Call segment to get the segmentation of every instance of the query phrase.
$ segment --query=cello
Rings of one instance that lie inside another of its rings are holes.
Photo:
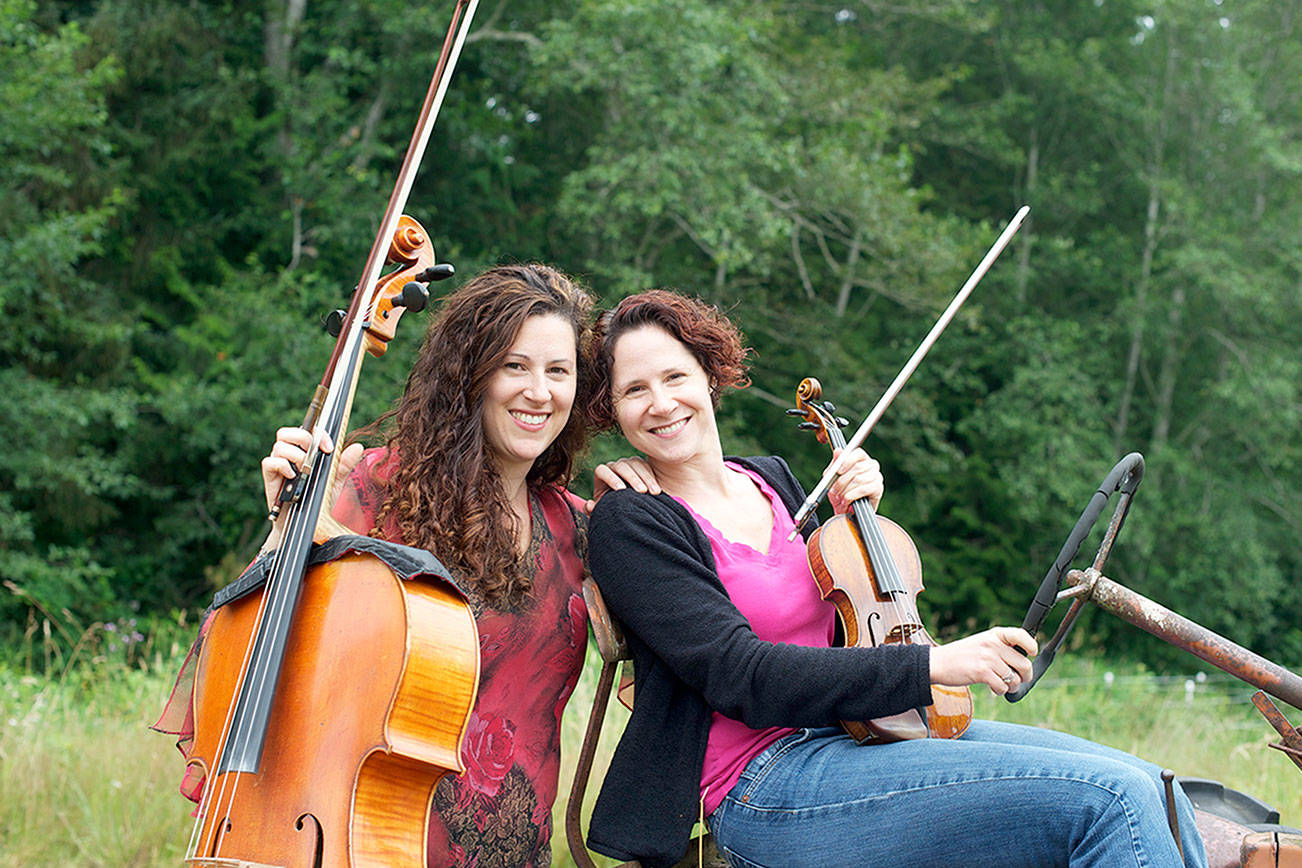
[[[815,529],[808,542],[808,559],[821,595],[837,608],[844,645],[852,647],[874,647],[887,644],[935,644],[924,628],[916,606],[916,595],[923,589],[920,558],[910,537],[899,525],[878,515],[865,497],[853,502],[850,514],[835,516]],[[972,700],[969,688],[932,685],[932,705],[869,721],[842,721],[843,729],[860,743],[880,743],[919,738],[957,738],[966,730],[972,719]],[[798,386],[795,410],[787,411],[804,419],[800,427],[816,431],[819,441],[837,450],[847,448],[833,406],[822,401],[822,389],[817,379],[807,378]]]
[[[336,344],[302,426],[313,432],[313,446],[296,481],[286,486],[273,513],[285,511],[285,534],[276,553],[260,560],[212,614],[199,652],[193,702],[194,742],[187,761],[192,776],[205,779],[185,862],[207,868],[425,865],[426,821],[437,782],[449,771],[463,772],[459,750],[478,688],[479,635],[468,604],[443,567],[429,554],[364,537],[350,537],[328,515],[328,496],[334,487],[334,453],[319,448],[324,438],[342,442],[362,359],[383,354],[403,311],[423,308],[429,282],[452,275],[451,265],[437,264],[428,235],[416,221],[401,213],[474,12],[476,0],[458,0],[429,90],[381,225],[348,311],[332,317]],[[381,278],[386,263],[400,266]]]

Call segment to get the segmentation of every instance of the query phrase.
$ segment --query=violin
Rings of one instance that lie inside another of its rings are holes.
[[[265,583],[217,608],[211,616],[197,662],[193,702],[194,742],[186,763],[205,781],[185,862],[206,868],[426,865],[426,825],[435,786],[448,771],[461,772],[460,746],[478,690],[479,633],[468,603],[434,557],[401,577],[377,554],[404,547],[368,539],[365,546],[335,538],[348,531],[329,517],[327,497],[333,486],[335,453],[319,449],[324,437],[341,444],[363,358],[383,354],[403,311],[424,308],[428,282],[452,275],[451,265],[438,265],[427,233],[415,220],[401,213],[477,1],[458,0],[421,115],[349,311],[333,314],[326,323],[337,342],[302,426],[313,432],[313,447],[299,476],[283,490],[273,513],[286,512],[283,541],[271,558]],[[332,541],[328,548],[334,559],[308,565],[316,545]],[[381,277],[389,263],[400,267]]]
[[[916,597],[923,589],[920,559],[914,542],[898,524],[877,515],[867,498],[854,501],[850,514],[836,516],[821,525],[809,536],[808,559],[821,596],[836,606],[843,643],[849,647],[874,647],[887,644],[936,644],[928,634],[917,611]],[[969,688],[932,685],[932,705],[869,721],[842,721],[843,728],[860,743],[880,743],[921,738],[957,738],[966,730],[972,719],[972,700]],[[822,389],[817,379],[805,378],[798,387],[796,409],[787,412],[804,417],[800,427],[817,431],[818,441],[843,450],[847,445],[840,429],[846,422],[836,417],[832,405],[822,401]]]

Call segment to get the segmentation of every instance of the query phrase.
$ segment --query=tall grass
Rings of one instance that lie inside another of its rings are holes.
[[[1283,824],[1302,829],[1302,772],[1282,753],[1267,746],[1280,738],[1250,702],[1255,689],[1228,675],[1192,659],[1186,673],[1159,676],[1135,667],[1114,670],[1103,661],[1066,657],[1020,703],[1010,704],[983,691],[974,691],[977,716],[1059,729],[1130,752],[1175,771],[1178,776],[1209,778],[1259,798],[1279,810]],[[1302,724],[1302,715],[1287,705],[1280,706],[1296,725]]]
[[[168,671],[182,659],[188,626],[180,615],[174,623],[157,625],[143,634],[133,620],[91,625],[69,653],[40,649],[14,664],[0,660],[0,868],[23,866],[145,866],[181,864],[181,843],[190,807],[174,792],[180,766],[179,755],[165,738],[144,728],[157,716],[170,685]],[[45,661],[47,674],[36,676],[29,664],[34,655]]]
[[[128,654],[108,652],[110,632],[96,624],[98,634],[48,676],[35,676],[22,660],[0,664],[0,866],[179,866],[190,827],[190,805],[176,793],[182,764],[169,738],[146,730],[166,699],[172,676],[183,655],[188,627],[156,629]],[[1197,666],[1176,677],[1160,677],[1131,667],[1106,678],[1106,664],[1067,656],[1023,702],[1013,706],[976,691],[977,715],[1062,729],[1145,756],[1186,776],[1209,777],[1258,797],[1280,809],[1285,824],[1302,828],[1302,774],[1280,753],[1265,747],[1275,734],[1248,703],[1249,690],[1217,674],[1196,681]],[[590,651],[588,665],[565,715],[561,791],[554,813],[554,865],[572,865],[565,842],[563,816],[575,759],[595,690],[597,661]],[[613,701],[592,783],[594,792],[627,714]]]

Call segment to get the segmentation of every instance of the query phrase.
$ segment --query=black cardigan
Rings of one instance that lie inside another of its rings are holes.
[[[712,709],[754,728],[777,726],[809,727],[835,725],[840,719],[873,719],[930,704],[929,653],[925,646],[885,646],[871,649],[813,648],[760,640],[731,601],[717,575],[709,541],[688,511],[666,494],[654,496],[621,489],[604,495],[590,519],[589,568],[612,614],[622,623],[634,663],[635,707],[609,767],[592,815],[588,840],[592,849],[622,860],[638,859],[650,868],[674,865],[685,853],[698,812],[700,780]],[[793,514],[805,496],[782,458],[731,459],[757,472],[772,485]]]

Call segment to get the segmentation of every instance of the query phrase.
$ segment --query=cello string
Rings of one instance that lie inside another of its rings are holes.
[[[254,640],[251,644],[253,656],[244,679],[249,686],[238,695],[231,709],[239,709],[241,696],[264,697],[273,689],[283,663],[290,622],[303,584],[303,568],[313,543],[317,521],[330,486],[330,469],[335,455],[314,450],[304,470],[308,473],[305,492],[288,517],[285,537],[273,567],[264,597],[265,611],[260,610]],[[347,402],[332,397],[350,389],[354,371],[360,367],[364,336],[361,331],[355,331],[356,337],[333,374],[324,406],[331,408],[322,414],[319,429],[314,432],[314,442],[319,444],[321,430],[335,442],[339,442],[347,412]],[[242,757],[256,745],[259,759],[262,748],[256,739],[265,739],[268,726],[264,718],[253,718],[247,710],[241,716],[237,711],[232,730],[222,751],[223,758],[233,754]],[[222,807],[235,804],[243,775],[236,771],[223,776],[219,802]],[[226,823],[222,823],[217,846],[218,850],[227,831]]]
[[[228,707],[218,739],[218,749],[214,758],[213,768],[209,770],[209,778],[205,784],[187,852],[191,857],[196,854],[205,818],[212,809],[215,800],[218,809],[225,801],[226,777],[218,772],[227,749],[237,701],[232,701]],[[236,699],[248,674],[248,669],[256,639],[256,632],[246,644],[237,679],[234,694]],[[255,623],[260,623],[272,594],[264,594],[255,615]],[[287,526],[292,524],[297,510],[297,504],[290,504],[291,511],[286,517]],[[273,560],[272,575],[271,583],[276,573],[276,564]],[[282,558],[284,548],[275,555],[277,559]],[[219,776],[222,784],[213,790]]]
[[[254,619],[254,630],[246,646],[233,699],[228,707],[213,773],[221,778],[214,804],[216,821],[220,822],[219,831],[211,831],[207,838],[214,841],[212,855],[219,853],[227,831],[227,824],[220,821],[228,806],[234,805],[242,778],[238,772],[219,773],[233,751],[241,753],[249,748],[253,737],[253,724],[245,717],[235,719],[241,697],[261,695],[267,688],[268,680],[276,674],[265,654],[257,656],[261,639],[284,625],[291,616],[292,602],[297,586],[289,565],[305,560],[315,526],[312,516],[314,510],[302,509],[317,500],[320,487],[326,483],[331,456],[314,451],[303,471],[308,474],[307,489],[299,503],[291,503],[291,512],[287,515],[284,540],[273,561],[271,573]],[[337,410],[326,419],[326,431],[335,437],[331,425],[339,416]],[[359,333],[349,359],[355,359],[361,338]],[[331,393],[339,389],[337,375],[331,382]],[[314,442],[320,442],[319,436],[314,436]]]
[[[386,250],[411,188],[454,69],[458,61],[477,8],[478,0],[457,0],[450,19],[448,30],[432,82],[387,207],[382,225],[368,260],[367,271],[358,287],[365,287],[369,297],[362,299],[349,325],[348,338],[352,355],[344,369],[349,376],[340,379],[337,366],[331,370],[330,389],[323,403],[321,415],[330,420],[332,439],[337,445],[351,396],[351,383],[361,363],[361,345],[367,317],[374,307],[379,288],[376,284],[385,257],[379,251]],[[329,472],[324,472],[318,476],[328,484]],[[297,583],[289,582],[288,592],[297,590]],[[263,680],[277,673],[262,673]],[[285,612],[284,618],[292,617],[292,612]],[[284,625],[282,619],[275,626]]]
[[[246,739],[238,728],[233,727],[236,711],[245,683],[249,681],[253,654],[268,608],[274,609],[283,593],[278,594],[285,584],[282,578],[288,543],[277,552],[267,584],[268,592],[261,597],[254,621],[256,626],[246,646],[233,696],[233,701],[229,704],[219,740],[219,747],[211,773],[215,781],[220,780],[214,799],[210,800],[208,812],[213,814],[214,822],[219,821],[228,805],[233,805],[238,792],[239,775],[223,770],[226,756]],[[214,856],[219,854],[226,830],[224,822],[219,828],[210,828],[207,839],[211,841],[210,853]],[[299,510],[297,504],[291,504],[291,510],[286,519],[287,538],[292,536]]]
[[[316,523],[329,481],[329,470],[334,456],[320,451],[321,434],[326,432],[337,443],[347,403],[339,396],[348,390],[352,371],[360,365],[364,334],[360,328],[349,329],[347,349],[341,356],[345,363],[335,367],[317,424],[313,431],[313,445],[303,471],[307,474],[306,489],[287,517],[285,533],[254,622],[254,629],[241,666],[242,675],[228,711],[227,730],[216,767],[220,769],[230,754],[243,755],[254,742],[257,726],[247,713],[236,718],[242,698],[264,696],[280,671],[273,654],[265,650],[266,636],[287,637],[288,626],[302,581],[302,569],[313,541]],[[219,810],[235,803],[242,777],[238,771],[222,774],[217,803]],[[220,849],[227,830],[222,822],[214,854]],[[365,311],[373,302],[367,298]],[[372,288],[369,293],[372,297],[378,288]]]
[[[291,569],[291,565],[304,563],[313,541],[316,521],[326,494],[322,489],[329,485],[329,469],[335,455],[318,452],[313,454],[303,499],[287,522],[286,535],[264,595],[265,611],[260,610],[254,641],[249,644],[255,654],[253,661],[249,697],[264,695],[281,670],[270,652],[256,655],[268,635],[287,635],[287,629],[302,582],[303,569]],[[254,721],[247,715],[240,719],[228,743],[241,754],[251,747],[256,736]],[[336,401],[323,426],[333,442],[337,442],[344,410],[341,402]],[[223,794],[230,780],[230,794],[224,796],[223,804],[234,805],[244,773],[232,771],[223,776]],[[356,345],[350,348],[349,363],[341,370],[346,373],[359,356],[362,337],[359,331]],[[227,824],[222,822],[214,855],[219,852],[227,832]],[[338,370],[329,387],[332,394],[342,389]],[[238,694],[230,713],[240,702]],[[267,737],[264,727],[262,738]]]

